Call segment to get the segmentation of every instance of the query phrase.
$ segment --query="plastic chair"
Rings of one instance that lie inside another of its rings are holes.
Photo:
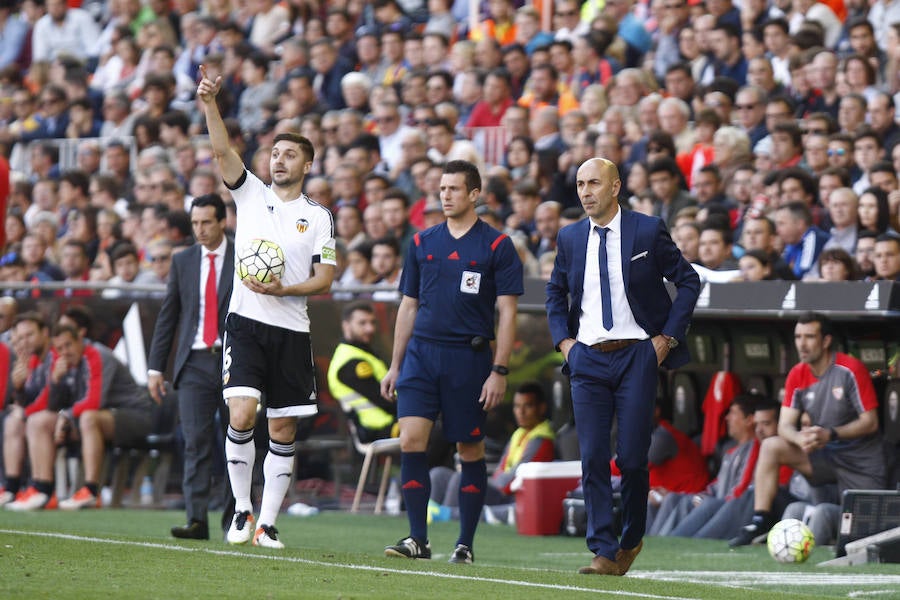
[[[360,442],[355,425],[351,419],[348,424],[355,449],[364,457],[352,506],[350,513],[357,513],[373,458],[380,455],[385,455],[384,464],[374,511],[375,514],[381,514],[390,476],[393,454],[400,454],[400,438],[379,439],[367,444]]]

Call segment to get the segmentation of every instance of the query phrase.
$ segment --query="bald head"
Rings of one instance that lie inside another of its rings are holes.
[[[621,183],[617,167],[613,162],[607,159],[597,157],[586,160],[578,169],[576,180],[576,189],[586,214],[594,221],[601,225],[609,223],[618,211],[617,197],[621,187]]]

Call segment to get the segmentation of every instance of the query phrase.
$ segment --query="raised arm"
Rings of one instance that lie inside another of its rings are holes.
[[[216,102],[216,97],[221,87],[222,77],[218,75],[214,83],[209,79],[204,65],[199,65],[201,80],[198,85],[197,94],[206,116],[207,127],[213,151],[218,163],[223,179],[227,185],[232,186],[239,180],[245,171],[245,167],[240,156],[230,144],[225,125]]]

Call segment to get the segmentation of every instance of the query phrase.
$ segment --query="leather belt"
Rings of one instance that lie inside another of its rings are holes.
[[[612,352],[634,345],[642,340],[637,339],[624,339],[620,340],[614,340],[597,343],[590,346],[591,349],[601,352]]]
[[[203,354],[220,355],[222,351],[222,346],[215,346],[213,347],[198,349],[193,349],[190,351]]]

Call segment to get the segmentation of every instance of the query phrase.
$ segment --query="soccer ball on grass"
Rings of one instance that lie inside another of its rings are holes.
[[[252,277],[263,283],[267,283],[272,280],[272,276],[282,277],[285,270],[285,260],[283,251],[277,243],[268,240],[258,239],[253,239],[241,249],[238,255],[237,271],[241,281],[247,277]]]
[[[767,545],[769,553],[779,563],[801,563],[807,560],[815,544],[814,537],[810,529],[802,522],[796,519],[784,519],[773,526],[767,537]]]

